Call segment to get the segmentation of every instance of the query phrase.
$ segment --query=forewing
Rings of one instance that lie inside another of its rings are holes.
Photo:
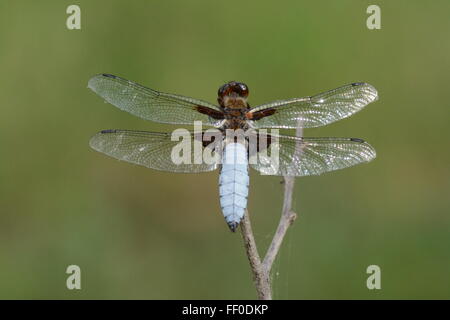
[[[300,138],[289,136],[277,136],[271,135],[271,143],[269,149],[275,147],[278,140],[278,157],[276,157],[270,152],[259,152],[256,163],[250,164],[253,168],[263,174],[269,175],[288,176],[298,176],[319,175],[323,173],[353,166],[364,162],[368,162],[376,157],[376,153],[373,147],[363,140],[355,138]]]
[[[290,129],[299,127],[304,128],[309,128],[323,126],[347,117],[361,110],[363,107],[377,99],[377,92],[375,88],[369,84],[365,83],[354,83],[310,97],[297,98],[281,101],[276,101],[271,103],[258,106],[251,110],[247,116],[250,120],[250,124],[255,128],[283,128]]]
[[[173,160],[172,153],[174,149],[185,137],[188,144],[193,148],[194,142],[200,141],[200,146],[202,153],[204,149],[202,145],[201,138],[197,139],[192,132],[188,132],[174,141],[171,138],[171,134],[167,133],[162,133],[139,131],[117,130],[104,130],[92,137],[90,141],[90,146],[95,150],[117,159],[136,164],[157,170],[184,173],[197,173],[215,170],[218,166],[217,162],[210,164],[205,162],[197,163],[193,160],[188,163],[181,163],[177,164]],[[191,160],[194,154],[192,153]]]
[[[160,92],[140,85],[134,82],[115,76],[107,74],[100,74],[91,78],[88,83],[88,87],[108,102],[122,110],[144,119],[162,123],[192,125],[194,121],[202,121],[202,125],[215,126],[219,126],[223,118],[223,114],[218,107],[207,102],[191,98],[178,95]]]

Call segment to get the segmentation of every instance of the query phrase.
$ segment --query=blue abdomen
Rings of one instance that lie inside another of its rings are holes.
[[[223,156],[222,167],[219,179],[220,202],[223,214],[227,223],[232,231],[236,231],[235,230],[243,217],[247,206],[248,188],[249,184],[248,163],[246,147],[240,143],[230,143],[225,146]]]

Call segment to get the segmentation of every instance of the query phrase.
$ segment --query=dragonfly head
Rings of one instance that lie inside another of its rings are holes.
[[[225,97],[238,98],[244,98],[244,99],[248,97],[249,92],[248,88],[246,84],[234,81],[231,81],[221,86],[218,91],[218,98],[223,100]]]

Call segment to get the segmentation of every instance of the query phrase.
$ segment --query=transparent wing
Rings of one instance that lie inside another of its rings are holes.
[[[361,163],[370,161],[376,157],[376,153],[372,146],[360,139],[354,138],[300,138],[289,136],[277,136],[271,135],[269,141],[272,141],[269,149],[276,146],[276,141],[278,141],[278,157],[276,153],[268,152],[259,152],[256,163],[250,165],[262,174],[270,175],[289,176],[298,176],[319,175],[326,172],[350,167]]]
[[[206,172],[214,170],[218,167],[217,163],[207,164],[204,161],[196,165],[192,157],[194,153],[193,152],[188,165],[184,163],[177,164],[173,161],[172,154],[173,150],[183,140],[193,146],[194,142],[200,141],[200,149],[204,149],[200,140],[195,138],[193,133],[189,132],[177,141],[171,141],[171,134],[167,133],[162,133],[139,131],[117,130],[104,130],[92,137],[90,141],[90,146],[95,150],[103,153],[117,159],[140,165],[157,170],[184,173],[195,173]]]
[[[100,74],[91,78],[88,83],[88,87],[108,102],[122,110],[144,119],[162,123],[192,125],[194,121],[202,121],[203,125],[215,126],[219,126],[223,118],[223,114],[217,106],[204,101],[178,95],[159,92],[155,90],[145,87],[133,82],[113,75],[105,74]]]
[[[339,120],[348,117],[362,109],[363,107],[377,99],[377,92],[374,87],[366,83],[354,83],[310,97],[289,99],[284,101],[276,101],[271,103],[258,106],[251,110],[247,116],[250,119],[254,119],[254,121],[249,121],[254,128],[284,128],[288,129],[300,127],[307,128],[322,126]]]

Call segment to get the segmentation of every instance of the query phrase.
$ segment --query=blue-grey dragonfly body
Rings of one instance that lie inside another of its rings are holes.
[[[186,125],[193,125],[195,121],[201,121],[202,125],[215,128],[222,134],[220,138],[206,139],[207,131],[198,133],[188,132],[184,139],[193,144],[201,142],[202,152],[209,149],[218,150],[220,155],[215,161],[173,162],[173,150],[179,144],[169,133],[123,130],[103,130],[91,138],[90,143],[91,148],[115,158],[157,170],[186,173],[196,173],[212,171],[221,168],[219,180],[220,202],[225,219],[231,230],[235,231],[246,211],[249,186],[249,166],[263,174],[285,176],[297,176],[316,175],[370,161],[376,157],[375,151],[367,142],[357,138],[311,138],[290,136],[264,132],[258,129],[287,129],[308,128],[322,126],[350,116],[377,99],[377,90],[367,83],[354,83],[310,97],[299,98],[277,101],[251,108],[247,102],[248,88],[245,84],[233,81],[227,83],[218,90],[218,105],[179,95],[160,92],[119,77],[107,74],[99,74],[90,79],[88,87],[108,102],[125,111],[144,119],[167,124]],[[277,154],[276,165],[266,151],[276,145]],[[244,138],[234,137],[230,139],[226,136],[230,132],[243,132]],[[251,148],[251,140],[257,147]],[[256,155],[257,161],[249,161]]]

